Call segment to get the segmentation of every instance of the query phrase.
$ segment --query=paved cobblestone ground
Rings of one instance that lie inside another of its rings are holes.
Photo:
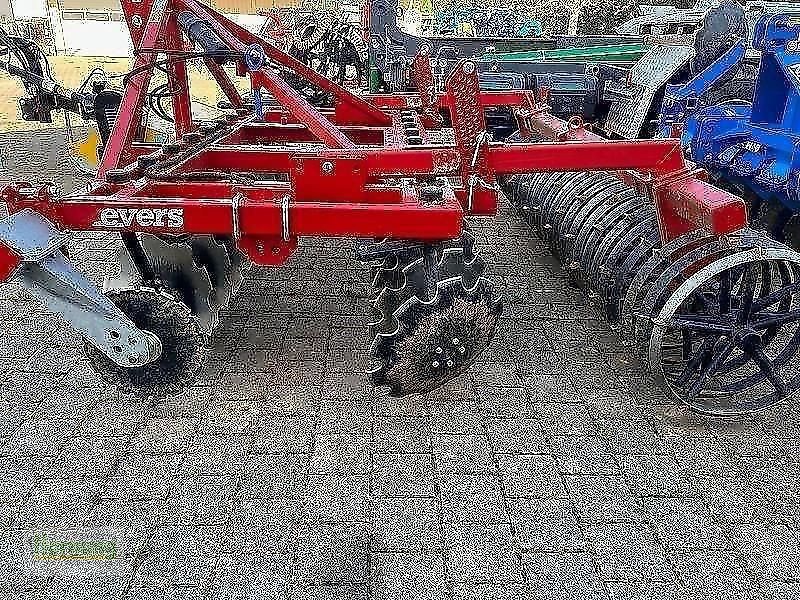
[[[753,418],[724,422],[695,416],[659,392],[578,290],[568,288],[564,274],[514,218],[505,212],[478,229],[492,271],[506,289],[507,308],[495,343],[469,375],[433,395],[395,400],[370,387],[362,374],[365,340],[365,272],[351,260],[349,242],[308,240],[288,266],[255,272],[223,320],[201,382],[183,396],[156,404],[121,399],[93,378],[73,334],[11,286],[2,287],[0,307],[0,598],[205,598],[422,600],[427,599],[740,599],[800,597],[798,452],[800,421],[795,406],[782,406]],[[116,561],[32,563],[27,539],[41,532],[75,532],[78,539],[111,533],[121,543]],[[54,177],[66,166],[58,136],[0,136],[10,176]],[[73,256],[97,281],[113,270],[109,260],[113,237],[79,237],[73,245]]]

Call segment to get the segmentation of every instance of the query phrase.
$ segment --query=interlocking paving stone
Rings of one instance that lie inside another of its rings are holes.
[[[555,462],[550,455],[499,455],[499,464],[504,486],[505,495],[510,498],[523,497],[565,497],[566,493]]]
[[[159,499],[166,498],[178,472],[183,457],[179,454],[149,455],[134,452],[120,457],[110,475],[106,480],[100,494],[101,498],[136,500]]]
[[[609,600],[689,600],[691,596],[676,582],[610,582],[606,584],[609,592]]]
[[[444,600],[447,596],[447,590],[444,580],[444,561],[441,554],[433,553],[372,553],[372,597],[376,600]]]
[[[434,453],[436,457],[438,471],[446,473],[462,473],[491,472],[495,469],[489,453],[489,445],[484,435],[434,434],[432,439]]]
[[[101,478],[43,479],[21,503],[14,522],[14,527],[33,528],[72,528],[79,527],[91,510],[99,494],[99,490],[103,482]]]
[[[14,456],[57,456],[72,435],[77,423],[69,419],[32,418],[23,422],[10,437],[8,441],[4,446],[4,453]]]
[[[449,553],[449,575],[454,582],[481,582],[504,583],[522,582],[523,577],[519,553],[515,547],[510,524],[450,522],[444,525]]]
[[[289,598],[300,600],[368,600],[369,596],[369,586],[365,584],[355,585],[340,584],[338,585],[310,586],[296,586],[292,588]]]
[[[797,533],[787,525],[779,523],[772,524],[758,523],[756,524],[743,524],[726,529],[733,545],[741,554],[744,563],[750,572],[761,574],[769,580],[800,580],[800,544]]]
[[[369,527],[364,524],[340,523],[314,523],[301,527],[298,539],[298,561],[295,573],[295,581],[314,584],[333,583],[368,583],[370,568],[369,557]]]
[[[519,499],[509,501],[511,515],[521,547],[525,550],[548,552],[567,552],[585,549],[585,542],[583,533],[574,514],[571,504],[568,500],[553,498]]]
[[[440,531],[439,514],[435,500],[431,498],[381,498],[374,501],[372,518],[374,522],[373,537],[371,548],[377,551],[428,551],[442,548],[442,535]]]
[[[633,495],[624,480],[618,476],[594,475],[566,475],[565,480],[568,491],[572,496],[579,519],[589,522],[639,521],[642,517],[641,507],[638,501]]]
[[[429,451],[430,437],[427,421],[424,417],[406,416],[382,416],[375,419],[373,432],[375,449],[380,452],[393,453],[407,452],[416,453]]]
[[[563,596],[581,598],[607,598],[592,558],[590,554],[584,552],[562,553],[539,553],[527,552],[522,555],[523,562],[528,574],[529,582],[541,590],[548,590],[553,596],[544,597],[561,597],[562,592],[568,592]]]
[[[435,491],[434,484],[433,457],[428,454],[393,454],[375,453],[373,456],[372,473],[373,471],[372,490],[373,496],[434,496]]]
[[[363,435],[343,434],[320,434],[316,436],[314,448],[311,458],[310,467],[310,472],[316,474],[364,474],[369,472],[369,438]]]
[[[639,496],[662,496],[675,497],[692,495],[698,493],[692,489],[689,476],[691,472],[681,469],[674,456],[668,455],[625,455],[618,458],[620,467],[632,491]]]
[[[331,521],[354,521],[369,522],[369,475],[320,475],[312,474],[309,478],[307,497],[308,516],[310,520]]]
[[[182,525],[166,525],[158,528],[150,539],[143,546],[135,561],[135,572],[132,580],[133,584],[142,587],[161,587],[173,585],[192,586],[204,586],[210,582],[219,552],[221,530],[219,526]]]
[[[608,450],[609,445],[603,437],[591,435],[589,436],[552,436],[549,440],[549,444],[557,463],[560,472],[566,474],[584,474],[611,475],[619,472],[619,467],[615,458]]]
[[[598,566],[601,577],[607,581],[669,581],[675,578],[665,553],[657,541],[653,531],[643,524],[620,523],[607,523],[602,525],[590,526],[586,528],[586,535]]]
[[[304,497],[307,480],[307,456],[300,454],[249,454],[243,462],[243,468],[236,495],[246,498],[286,498],[298,503]]]
[[[260,553],[252,555],[245,554],[221,555],[215,566],[213,580],[209,586],[209,595],[214,598],[229,600],[285,600],[288,596],[291,565],[291,558],[287,555]]]
[[[459,402],[446,401],[448,402],[433,402],[429,404],[430,414],[430,429],[433,434],[476,435],[482,434],[482,426],[479,403],[477,401]]]
[[[536,412],[543,429],[547,435],[592,435],[596,433],[594,422],[585,404],[579,403],[559,403],[547,402],[534,405]],[[580,395],[576,394],[575,398]]]
[[[791,402],[742,419],[715,419],[692,413],[657,386],[628,347],[624,347],[543,246],[503,207],[497,219],[476,220],[473,230],[487,262],[487,274],[497,280],[508,303],[494,342],[468,373],[429,395],[392,398],[366,380],[368,272],[352,260],[352,242],[332,239],[305,240],[286,266],[252,270],[239,295],[223,317],[197,385],[175,398],[156,402],[127,399],[96,378],[82,355],[80,339],[12,284],[0,286],[0,483],[0,599],[158,599],[277,598],[288,600],[593,600],[687,600],[694,597],[781,600],[800,597],[800,411]],[[85,565],[72,575],[52,563],[46,575],[31,574],[26,536],[45,530],[84,532],[109,529],[121,543],[117,560],[90,574]],[[41,179],[44,152],[59,158],[43,172],[65,190],[84,187],[70,172],[62,133],[0,135],[0,144],[33,149],[7,155],[13,178]],[[76,263],[98,284],[114,270],[115,235],[78,233],[69,245]]]
[[[707,508],[698,498],[645,498],[643,502],[648,521],[654,526],[657,534],[666,549],[697,549],[714,550],[727,548],[729,543],[721,527],[714,522]]]
[[[307,452],[310,448],[314,422],[305,416],[271,415],[261,414],[253,431],[254,438],[252,448],[254,452],[272,453],[283,452]]]
[[[372,424],[371,417],[372,404],[367,401],[327,401],[321,403],[318,427],[318,434],[348,434],[369,436]]]
[[[498,453],[540,453],[544,451],[545,442],[538,419],[526,418],[503,418],[489,419],[488,424],[489,439],[493,450]]]
[[[722,596],[733,599],[754,599],[761,596],[761,592],[752,581],[736,553],[727,551],[713,550],[699,550],[695,551],[677,552],[671,555],[671,560],[679,577],[695,597],[709,597]]]
[[[185,451],[196,430],[197,424],[196,420],[191,418],[157,418],[149,419],[144,427],[138,430],[131,443],[132,450],[146,454],[165,454]]]
[[[466,521],[499,522],[507,521],[503,503],[500,484],[497,476],[492,474],[445,474],[438,480],[441,497],[443,517],[446,521]]]

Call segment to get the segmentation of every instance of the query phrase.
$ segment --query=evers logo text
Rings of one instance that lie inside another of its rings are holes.
[[[180,208],[105,208],[100,211],[97,219],[91,226],[96,227],[119,228],[129,228],[135,225],[144,228],[159,228],[182,229],[184,225],[184,209]]]

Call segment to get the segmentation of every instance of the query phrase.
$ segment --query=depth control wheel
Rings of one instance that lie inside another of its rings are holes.
[[[138,327],[157,336],[161,342],[162,352],[157,359],[140,367],[128,368],[117,365],[95,347],[87,342],[84,347],[85,353],[95,371],[106,381],[124,393],[145,398],[161,398],[178,394],[191,385],[203,364],[206,352],[206,337],[202,332],[197,320],[187,306],[166,292],[147,288],[108,292],[109,299]]]
[[[381,364],[370,373],[374,384],[388,386],[393,397],[432,391],[465,372],[477,359],[493,338],[501,310],[501,304],[495,299],[493,287],[488,280],[482,277],[473,289],[466,289],[460,277],[438,282],[436,296],[431,302],[424,302],[415,296],[394,312],[397,328],[388,335],[379,335],[374,342],[372,354]]]
[[[403,396],[430,392],[465,372],[477,359],[493,338],[502,309],[502,304],[491,282],[483,276],[485,264],[474,252],[475,239],[465,231],[461,238],[443,243],[440,247],[393,253],[376,266],[373,273],[373,284],[376,293],[373,303],[374,320],[369,324],[373,339],[371,354],[375,364],[369,373],[374,384],[388,387],[392,396]]]

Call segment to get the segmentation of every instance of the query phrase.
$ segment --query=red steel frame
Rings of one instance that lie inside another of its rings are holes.
[[[295,248],[298,236],[347,236],[429,240],[457,238],[466,214],[494,215],[497,205],[496,176],[535,171],[610,170],[642,187],[657,203],[664,240],[701,227],[721,235],[743,227],[748,219],[743,201],[702,181],[702,174],[684,162],[678,140],[604,141],[576,122],[566,123],[547,113],[527,92],[481,93],[473,64],[465,61],[452,73],[444,94],[435,93],[426,55],[418,56],[414,66],[419,93],[358,97],[196,0],[121,0],[136,51],[135,74],[129,79],[117,122],[90,192],[54,200],[47,186],[35,187],[23,182],[8,187],[1,193],[11,212],[30,206],[67,230],[107,230],[160,233],[200,233],[232,236],[257,264],[283,263]],[[249,76],[254,94],[265,88],[282,105],[258,116],[246,106],[225,69],[208,57],[206,65],[237,114],[214,134],[193,119],[186,63],[173,61],[167,66],[173,86],[180,86],[173,100],[178,161],[159,146],[141,141],[142,115],[157,56],[190,49],[177,23],[177,13],[187,10],[206,23],[240,58],[236,60],[236,76]],[[547,143],[503,145],[487,142],[483,112],[486,106],[515,106],[523,133],[531,130],[554,141]],[[301,76],[331,94],[335,108],[322,110],[311,105],[277,73],[277,64]],[[447,176],[458,183],[446,187],[441,202],[424,202],[417,181],[427,176]],[[440,112],[449,112],[456,143],[427,145],[428,134],[443,127]],[[413,110],[424,145],[410,145],[399,112]],[[258,45],[269,60],[251,73],[243,56]],[[227,176],[223,173],[282,173],[282,181],[255,181]],[[217,180],[180,180],[197,171],[221,173]],[[147,164],[162,164],[160,180],[147,177]],[[181,219],[172,222],[164,217],[171,210],[181,211]],[[124,182],[109,176],[127,173]]]

